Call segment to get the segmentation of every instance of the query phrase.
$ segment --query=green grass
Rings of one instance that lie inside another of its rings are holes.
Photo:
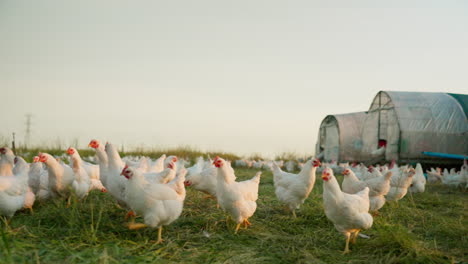
[[[372,238],[368,239],[359,238],[357,244],[351,246],[351,254],[341,255],[346,240],[334,227],[324,214],[322,202],[322,180],[318,178],[312,193],[298,212],[298,218],[293,219],[276,200],[271,173],[264,170],[261,181],[257,212],[251,219],[252,226],[248,229],[241,229],[237,235],[233,233],[235,224],[226,220],[225,214],[215,207],[215,200],[203,199],[204,194],[188,189],[184,210],[180,218],[163,230],[164,244],[156,245],[157,230],[145,229],[134,231],[125,228],[123,218],[126,212],[117,208],[109,195],[97,192],[92,194],[82,203],[74,202],[70,208],[65,208],[65,201],[51,201],[35,205],[33,215],[26,211],[18,212],[8,228],[2,223],[0,242],[0,263],[217,263],[436,263],[467,262],[467,244],[468,225],[466,218],[468,199],[466,193],[439,185],[428,186],[425,193],[407,196],[397,204],[387,204],[375,219],[373,227],[363,232]],[[236,169],[238,179],[252,178],[256,171],[252,169]]]

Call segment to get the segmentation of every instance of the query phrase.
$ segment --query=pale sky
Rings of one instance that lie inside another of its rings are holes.
[[[59,137],[64,143],[78,138],[81,147],[85,147],[91,138],[95,138],[126,146],[167,147],[190,145],[205,150],[221,150],[240,154],[261,153],[268,156],[287,151],[313,154],[320,123],[326,115],[365,111],[378,91],[385,90],[468,93],[468,1],[374,1],[243,1],[110,1],[48,1],[0,0],[0,136],[7,137],[16,131],[19,141],[24,139],[26,113],[33,113],[32,144],[52,143]]]

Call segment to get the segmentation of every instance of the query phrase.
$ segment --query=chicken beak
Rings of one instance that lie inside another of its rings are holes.
[[[323,173],[322,175],[322,179],[325,181],[328,181],[329,179],[329,177],[327,177],[331,174],[327,173]]]

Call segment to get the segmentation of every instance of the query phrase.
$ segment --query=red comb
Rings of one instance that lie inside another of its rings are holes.
[[[123,175],[125,170],[130,166],[126,165],[125,166],[122,170],[121,175]]]

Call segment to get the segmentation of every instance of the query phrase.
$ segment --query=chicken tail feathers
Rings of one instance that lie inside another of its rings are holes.
[[[256,182],[257,183],[261,182],[260,181],[260,179],[262,172],[260,171],[258,171],[254,177],[253,176],[252,181]]]

